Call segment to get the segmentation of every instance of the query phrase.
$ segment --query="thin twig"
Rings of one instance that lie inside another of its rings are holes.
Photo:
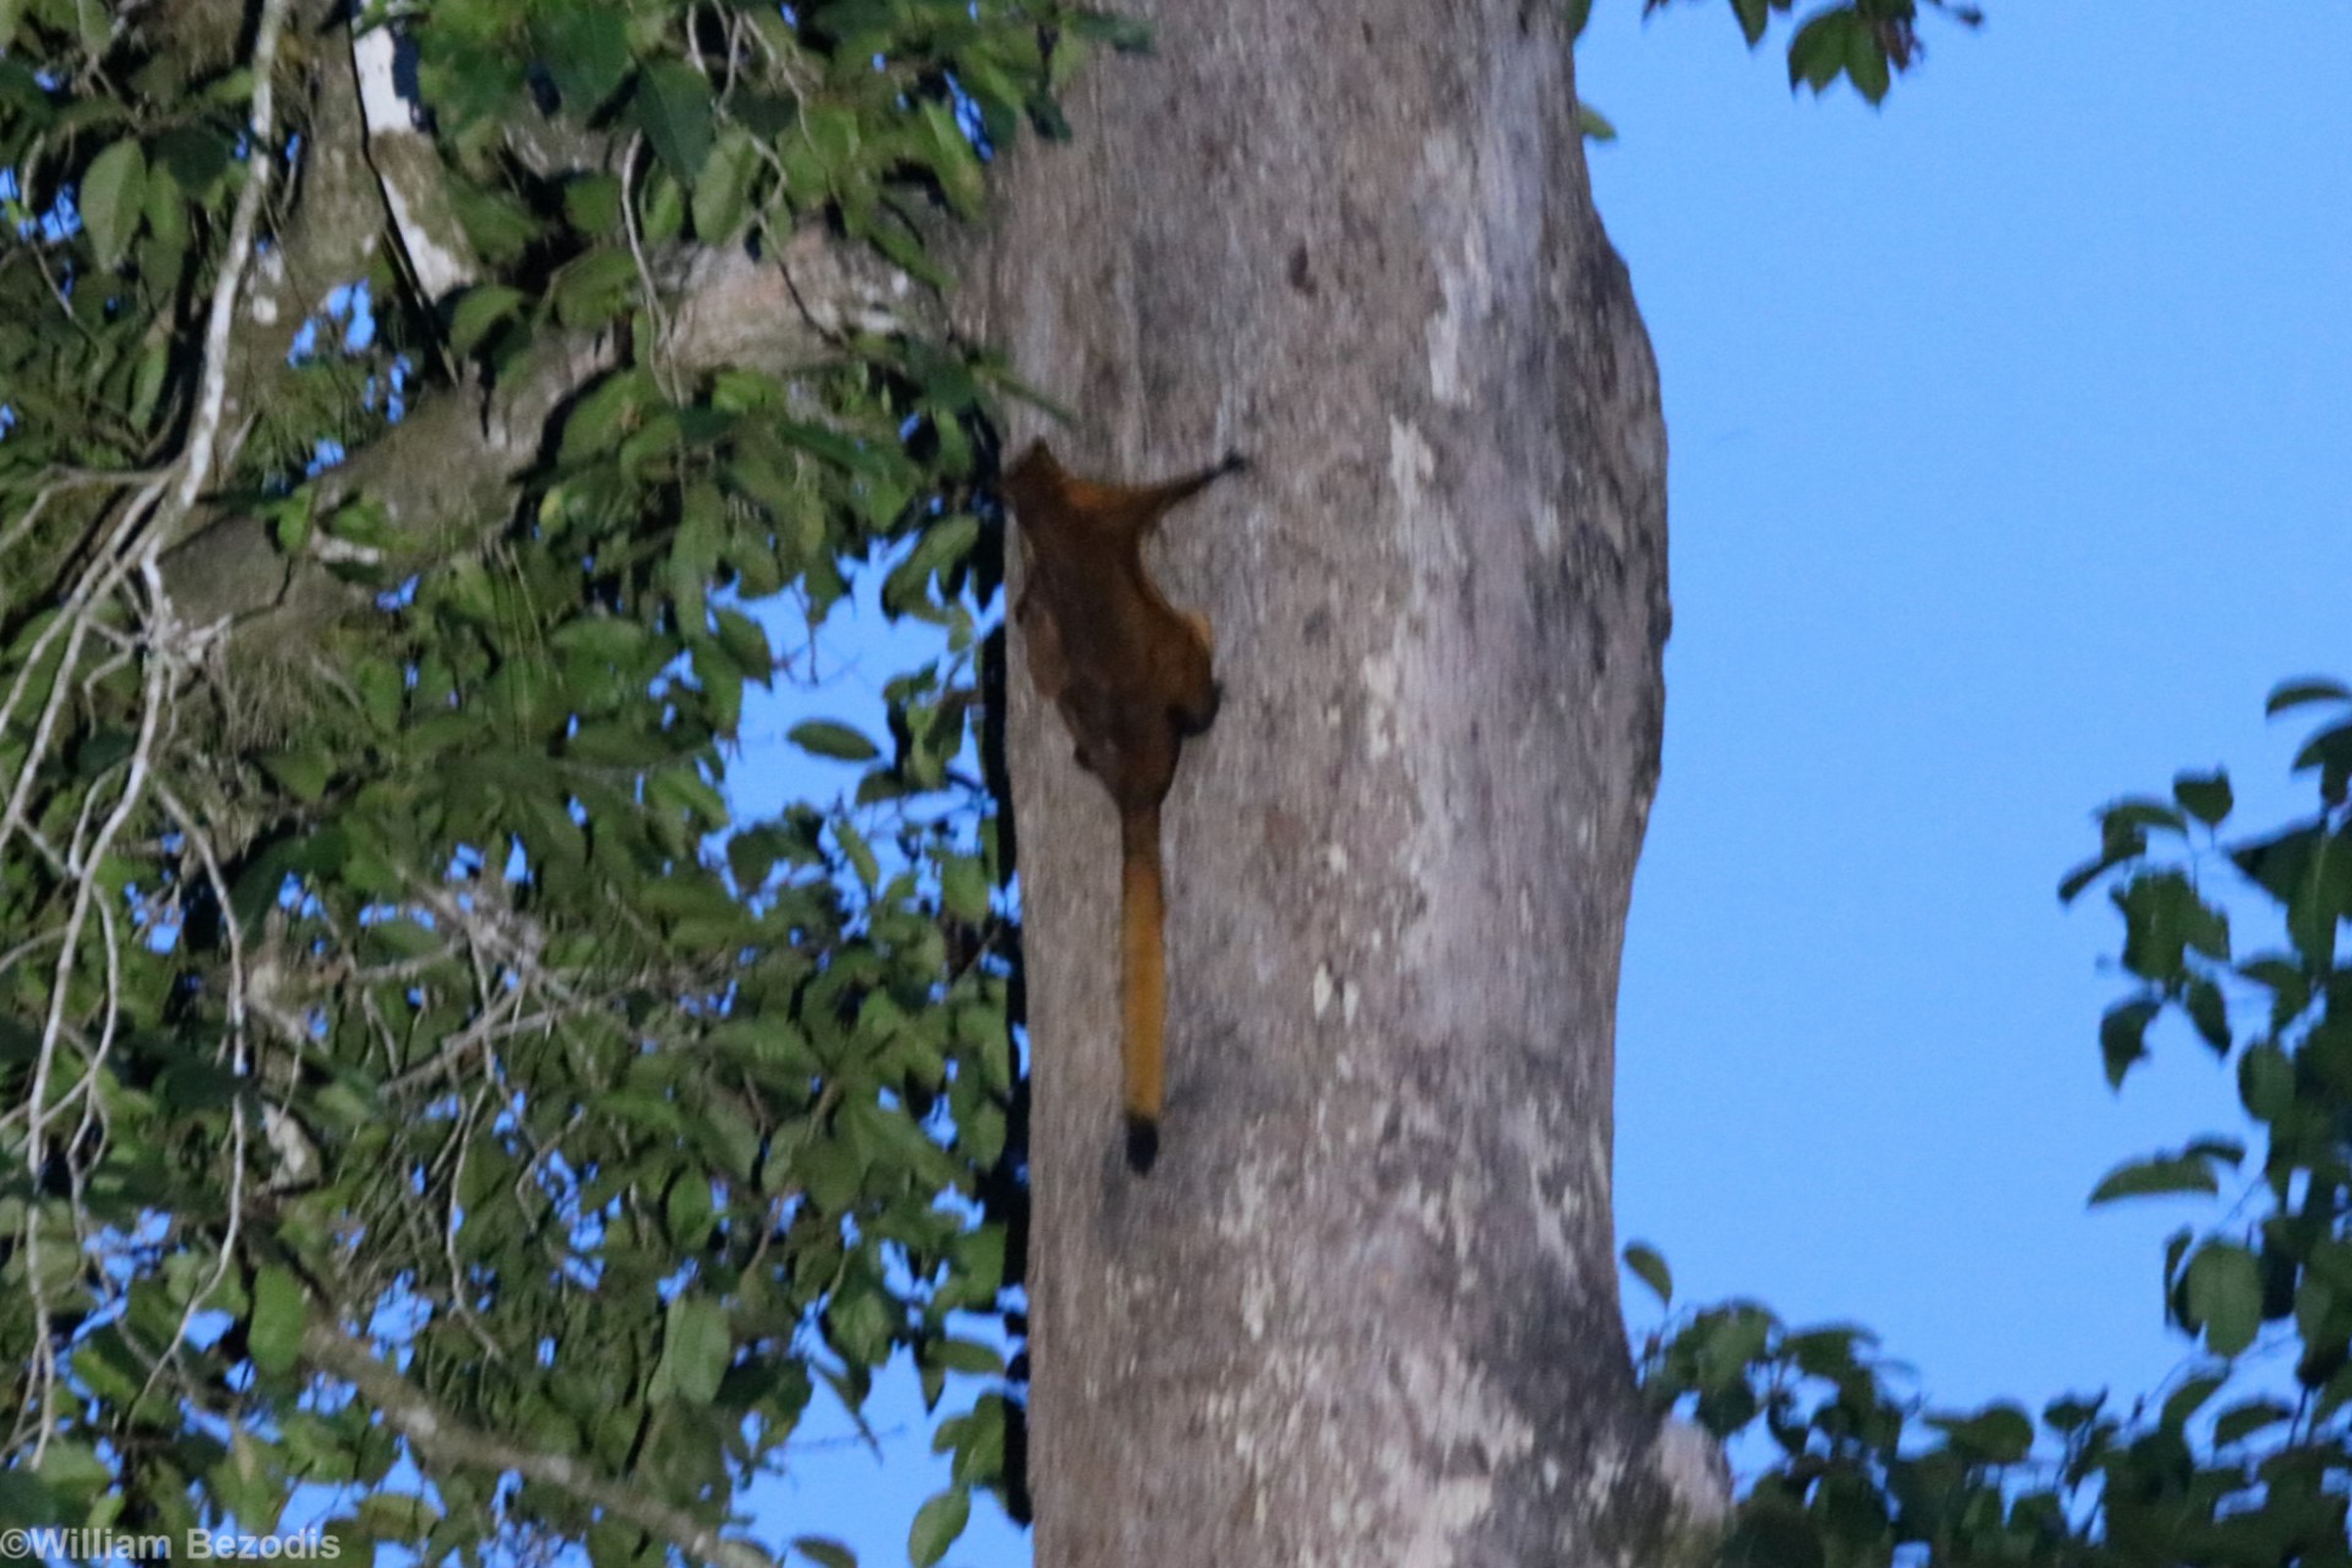
[[[643,144],[642,134],[633,134],[622,158],[622,180],[621,209],[630,249],[643,289],[647,309],[653,322],[655,339],[649,359],[658,370],[667,368],[667,347],[671,339],[670,323],[645,253],[635,212],[635,169]],[[678,401],[678,392],[664,375],[662,391],[674,401]]]

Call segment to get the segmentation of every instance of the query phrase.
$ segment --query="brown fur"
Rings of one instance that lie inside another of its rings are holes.
[[[1141,1171],[1155,1155],[1163,1099],[1164,963],[1159,807],[1170,789],[1183,741],[1207,729],[1219,707],[1207,618],[1175,610],[1158,590],[1144,564],[1143,544],[1168,510],[1244,464],[1237,454],[1203,472],[1157,485],[1129,487],[1091,482],[1067,472],[1042,442],[1032,445],[1004,476],[1004,492],[1019,520],[1025,587],[1015,612],[1038,691],[1058,709],[1074,740],[1078,762],[1106,786],[1121,822],[1121,936],[1125,1090],[1129,1160]]]

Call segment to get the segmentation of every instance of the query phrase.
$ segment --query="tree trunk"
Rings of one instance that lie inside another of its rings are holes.
[[[1216,728],[1189,749],[1166,809],[1169,1090],[1158,1167],[1140,1179],[1120,1161],[1115,816],[1015,662],[1009,743],[1021,850],[1034,1068],[1031,1453],[1040,1568],[1290,1564],[1558,1564],[1639,1556],[1663,1511],[1650,1427],[1634,1398],[1615,1282],[1609,1186],[1614,999],[1631,879],[1658,764],[1665,634],[1664,442],[1654,364],[1623,270],[1592,208],[1560,8],[1512,0],[1293,0],[1146,4],[1156,51],[1091,69],[1070,105],[1075,141],[1017,153],[976,301],[1020,374],[1079,417],[1054,439],[1073,469],[1143,481],[1200,466],[1233,446],[1255,463],[1172,516],[1158,558],[1173,601],[1212,612],[1226,701]]]

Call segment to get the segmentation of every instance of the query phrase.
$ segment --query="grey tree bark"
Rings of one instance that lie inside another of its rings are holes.
[[[1010,732],[1034,1058],[1031,1451],[1039,1565],[1544,1564],[1638,1560],[1653,1549],[1675,1468],[1636,1401],[1618,1306],[1609,1200],[1614,1000],[1630,883],[1657,772],[1666,633],[1665,446],[1654,363],[1623,269],[1592,211],[1560,8],[1517,0],[1193,0],[1144,4],[1156,52],[1092,68],[1070,105],[1074,142],[1020,150],[973,294],[1018,372],[1080,417],[1054,438],[1072,467],[1142,481],[1195,466],[1235,446],[1256,464],[1172,517],[1160,556],[1174,601],[1211,610],[1227,702],[1216,728],[1190,749],[1167,808],[1170,1093],[1158,1168],[1137,1179],[1119,1162],[1114,814],[1015,663]]]

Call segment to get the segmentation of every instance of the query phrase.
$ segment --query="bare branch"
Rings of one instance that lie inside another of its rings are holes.
[[[526,1449],[456,1421],[361,1342],[315,1322],[304,1331],[303,1355],[315,1368],[351,1384],[428,1461],[503,1473],[510,1472],[564,1492],[665,1542],[683,1553],[722,1568],[776,1568],[775,1560],[751,1543],[727,1539],[716,1528],[637,1490],[598,1474],[573,1458]]]
[[[375,174],[416,287],[428,304],[475,280],[481,270],[440,180],[440,162],[429,138],[421,133],[412,104],[397,85],[395,32],[387,25],[353,31],[350,55],[364,119],[367,159]]]
[[[322,480],[320,506],[365,493],[419,554],[439,554],[475,545],[511,517],[516,478],[533,464],[555,413],[614,363],[612,345],[595,335],[549,333],[510,371],[488,412],[462,394],[433,397]],[[903,272],[813,228],[798,235],[768,262],[737,252],[701,252],[672,297],[669,340],[659,353],[682,377],[729,364],[782,374],[835,359],[839,338],[854,332],[931,331],[940,327],[937,301]],[[367,599],[316,561],[287,562],[259,518],[219,516],[164,560],[166,587],[184,617],[198,625],[238,616],[240,636],[267,627],[273,638],[339,616]]]

